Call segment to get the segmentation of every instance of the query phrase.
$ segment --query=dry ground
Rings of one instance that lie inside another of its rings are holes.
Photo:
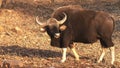
[[[115,63],[114,68],[120,68],[120,1],[114,0],[108,0],[110,1],[104,0],[100,0],[102,1],[96,0],[65,0],[67,1],[61,0],[39,0],[38,2],[34,2],[31,0],[15,0],[15,3],[13,4],[8,4],[7,6],[0,9],[0,62],[1,62],[6,59],[7,60],[17,60],[21,61],[24,65],[24,67],[22,68],[111,68],[110,62],[111,58],[108,49],[108,52],[103,62],[99,64],[97,63],[96,62],[101,52],[99,41],[91,45],[92,44],[85,44],[77,43],[76,48],[77,46],[77,51],[79,52],[80,56],[80,61],[74,61],[74,58],[72,53],[69,48],[67,56],[67,60],[65,63],[61,63],[59,62],[61,58],[61,49],[53,47],[50,46],[49,41],[50,43],[48,35],[39,31],[40,30],[40,26],[35,22],[35,17],[38,16],[45,18],[43,19],[47,19],[51,16],[50,15],[54,10],[55,9],[62,6],[71,4],[80,5],[84,8],[95,10],[99,11],[100,10],[107,12],[108,12],[114,17],[116,25],[115,30],[112,37],[115,44],[116,52],[116,59]],[[19,67],[15,67],[13,68],[17,68]]]

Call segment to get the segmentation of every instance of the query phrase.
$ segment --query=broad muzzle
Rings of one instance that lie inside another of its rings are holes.
[[[60,38],[60,33],[55,33],[54,37],[56,38]]]

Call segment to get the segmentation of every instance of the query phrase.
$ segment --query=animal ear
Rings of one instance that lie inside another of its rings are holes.
[[[46,32],[46,28],[45,27],[41,27],[40,30],[42,32]]]
[[[66,25],[62,25],[61,27],[60,25],[60,30],[63,31],[68,27]]]

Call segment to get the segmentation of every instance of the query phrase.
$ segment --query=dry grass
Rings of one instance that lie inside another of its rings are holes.
[[[75,4],[82,5],[82,7],[89,9],[96,10],[100,10],[105,11],[110,13],[114,16],[116,24],[115,30],[113,36],[113,40],[115,44],[116,50],[116,57],[115,68],[120,67],[120,55],[119,51],[120,51],[119,47],[120,41],[120,10],[118,5],[115,4],[117,4],[117,0],[115,0],[113,3],[113,0],[109,1],[106,1],[104,0],[99,3],[94,2],[94,3],[90,0],[91,2],[91,3],[86,0],[84,1],[80,0],[78,3],[78,0],[67,0],[64,4],[64,0],[59,0],[61,1],[54,0],[54,3],[50,3],[43,1],[45,0],[40,0],[43,2],[39,2],[35,3],[30,0],[24,0],[26,1],[20,0],[21,1],[15,0],[15,3],[13,4],[8,4],[8,6],[0,9],[0,52],[0,61],[3,61],[4,59],[11,60],[19,60],[23,62],[24,64],[24,68],[59,68],[57,67],[64,68],[87,68],[85,67],[94,68],[103,68],[110,67],[110,63],[109,62],[111,58],[109,57],[110,55],[109,53],[105,58],[105,62],[100,64],[95,63],[95,62],[100,54],[100,44],[98,43],[99,41],[92,45],[86,45],[79,43],[78,44],[76,47],[77,47],[77,50],[81,56],[81,60],[77,62],[73,60],[75,59],[74,58],[70,50],[68,50],[68,57],[66,63],[63,64],[59,62],[61,58],[61,49],[53,47],[50,46],[49,41],[50,43],[48,35],[40,32],[40,26],[35,22],[35,18],[37,15],[46,19],[48,19],[49,18],[51,13],[57,8],[64,5]],[[50,1],[52,0],[48,0],[46,1]]]

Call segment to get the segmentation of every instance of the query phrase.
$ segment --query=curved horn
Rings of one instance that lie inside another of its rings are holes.
[[[65,17],[61,20],[57,22],[59,22],[59,24],[63,24],[67,19],[67,17],[66,13],[63,12],[64,16]]]
[[[36,18],[36,21],[39,25],[44,26],[46,25],[46,23],[40,22],[38,19],[38,15]]]

